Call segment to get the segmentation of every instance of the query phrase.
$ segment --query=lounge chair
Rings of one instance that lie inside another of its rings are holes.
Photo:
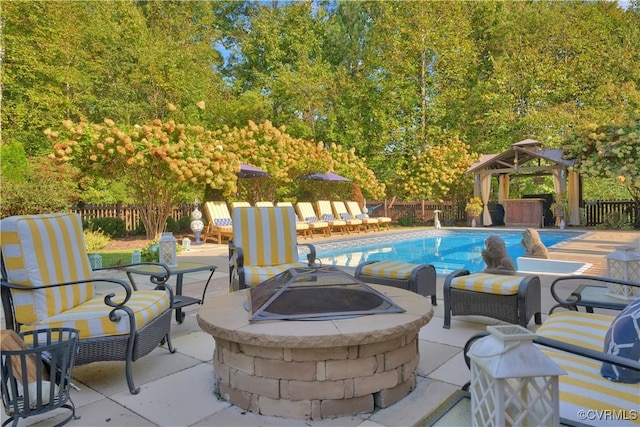
[[[304,221],[299,219],[298,215],[296,213],[296,230],[298,234],[304,236],[305,240],[308,237],[313,239],[313,231],[310,227],[310,224]],[[273,204],[270,202],[256,202],[256,207],[269,207],[269,203],[273,208]],[[278,202],[277,205],[279,207],[289,207],[293,208],[293,204],[290,202]]]
[[[331,228],[329,222],[325,221],[319,220],[310,202],[296,202],[296,208],[299,218],[304,221],[308,224],[312,233],[316,230],[321,230],[324,236],[331,236]]]
[[[132,362],[154,350],[161,342],[166,342],[170,352],[174,352],[170,342],[170,331],[173,300],[173,291],[165,283],[171,273],[164,264],[145,263],[159,266],[163,272],[152,278],[155,289],[134,291],[129,282],[95,275],[93,271],[86,250],[81,218],[79,214],[58,213],[56,214],[15,216],[4,218],[0,223],[2,271],[1,294],[7,328],[19,332],[27,332],[39,329],[70,328],[79,331],[78,351],[75,364],[80,365],[98,361],[125,361],[125,374],[130,392],[135,395],[140,391],[133,383]]]
[[[336,228],[340,231],[343,236],[345,232],[350,235],[347,225],[347,222],[337,217],[333,212],[330,201],[318,201],[316,205],[318,216],[321,220],[328,222],[330,229]]]
[[[295,227],[296,217],[293,207],[276,207],[270,208],[240,207],[233,210],[234,231],[233,240],[229,242],[230,276],[230,290],[234,291],[257,285],[274,276],[285,271],[290,268],[310,266],[315,262],[315,249],[312,245],[304,244],[309,250],[306,263],[299,261],[298,246]]]
[[[333,210],[334,214],[339,218],[347,222],[347,231],[354,231],[359,233],[361,225],[365,231],[367,231],[367,227],[364,225],[364,221],[361,219],[353,217],[348,211],[346,207],[344,202],[340,201],[332,201],[331,203]],[[375,221],[376,226],[378,221]]]
[[[233,233],[232,220],[226,202],[222,201],[211,201],[205,203],[205,210],[208,220],[208,224],[205,230],[205,240],[207,235],[215,235],[216,239],[216,243],[221,244],[223,238],[231,239]]]
[[[258,201],[256,202],[255,203],[255,207],[274,207],[274,206],[273,202],[267,201]]]
[[[381,229],[381,226],[385,225],[388,231],[390,228],[390,224],[392,220],[390,217],[369,217],[368,214],[363,213],[358,203],[354,201],[347,201],[346,204],[347,208],[353,217],[363,219],[363,223],[367,224],[365,219],[376,220],[378,229]]]

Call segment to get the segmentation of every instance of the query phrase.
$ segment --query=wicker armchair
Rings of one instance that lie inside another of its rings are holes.
[[[46,328],[73,328],[79,331],[79,348],[75,364],[80,365],[97,361],[125,361],[125,373],[130,393],[137,394],[140,390],[133,384],[132,363],[165,341],[170,352],[174,352],[169,336],[174,292],[165,283],[171,273],[165,265],[166,274],[152,277],[151,281],[156,285],[154,290],[133,291],[129,282],[113,278],[96,278],[87,256],[80,215],[60,213],[58,214],[8,217],[0,221],[2,279],[1,294],[7,329],[23,332]],[[104,290],[107,294],[99,295],[98,289]]]
[[[234,223],[233,240],[229,243],[230,277],[230,290],[234,291],[247,288],[261,283],[266,280],[291,268],[312,265],[315,261],[315,249],[313,245],[307,244],[298,244],[295,230],[296,216],[293,207],[274,207],[268,208],[240,207],[233,210],[233,219]],[[307,263],[299,262],[298,246],[304,246],[308,247]]]

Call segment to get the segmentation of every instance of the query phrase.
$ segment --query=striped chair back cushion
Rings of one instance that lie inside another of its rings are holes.
[[[235,245],[242,248],[244,253],[244,266],[268,266],[292,263],[298,262],[297,240],[295,224],[296,220],[293,208],[289,207],[257,208],[253,207],[241,207],[233,210],[233,240]]]
[[[333,210],[331,206],[331,202],[329,201],[318,201],[317,203],[318,213],[323,217],[326,215],[332,215],[333,217]]]
[[[358,215],[362,215],[363,213],[358,203],[354,201],[346,201],[346,206],[348,210],[351,214],[352,216],[357,217]]]
[[[208,218],[210,223],[213,223],[215,218],[231,218],[226,202],[222,201],[211,201],[205,203],[205,210],[209,218]]]
[[[92,279],[92,269],[87,255],[80,215],[61,213],[56,214],[8,217],[0,221],[1,248],[8,281],[13,284],[20,285],[26,288],[80,280]],[[16,320],[22,324],[31,324],[72,308],[94,297],[93,285],[89,283],[48,289],[12,291],[16,312]]]
[[[315,211],[314,210],[313,205],[309,202],[298,202],[296,205],[298,212],[300,218],[305,221],[309,218],[314,217],[317,219],[317,215]]]

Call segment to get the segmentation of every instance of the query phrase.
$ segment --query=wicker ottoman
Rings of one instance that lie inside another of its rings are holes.
[[[481,315],[512,323],[516,323],[526,328],[531,317],[535,315],[535,324],[541,324],[541,297],[540,280],[538,276],[499,275],[495,274],[479,273],[470,274],[468,270],[456,270],[448,275],[445,280],[444,287],[445,318],[443,327],[449,329],[452,315]]]
[[[436,291],[436,271],[433,265],[427,264],[414,264],[392,261],[368,261],[357,265],[355,272],[355,277],[364,282],[392,286],[412,291],[426,297],[430,295],[431,299],[432,305],[437,306]]]

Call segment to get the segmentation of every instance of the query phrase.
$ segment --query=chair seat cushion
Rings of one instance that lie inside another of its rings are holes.
[[[274,276],[279,274],[291,268],[302,267],[309,267],[306,263],[297,262],[297,263],[282,264],[273,266],[244,266],[245,282],[247,286],[255,286]]]
[[[466,290],[490,294],[501,295],[514,295],[518,293],[519,285],[523,278],[522,276],[502,275],[483,273],[476,273],[454,278],[451,282],[451,288]]]
[[[583,347],[596,351],[603,351],[603,346],[604,338],[615,317],[602,314],[571,311],[552,313],[543,324],[536,332],[537,335],[548,338]]]
[[[80,339],[93,338],[104,336],[120,335],[129,333],[129,324],[128,317],[124,311],[120,310],[116,313],[121,316],[117,322],[110,321],[108,314],[113,308],[104,304],[104,295],[99,295],[73,308],[50,317],[36,324],[25,325],[21,330],[26,331],[42,328],[58,328],[65,327],[78,329]],[[170,307],[169,297],[166,291],[157,290],[134,291],[126,306],[133,311],[138,329],[145,326]],[[121,301],[125,296],[125,292],[116,292],[113,301]]]
[[[640,393],[640,385],[634,384],[616,383],[603,378],[600,374],[601,362],[567,353],[551,350],[542,351],[569,374],[559,376],[560,388],[560,416],[580,423],[585,423],[585,418],[580,418],[581,414],[585,414],[585,410],[595,413],[630,414],[630,410],[638,408],[638,397]],[[628,414],[626,420],[621,417],[599,417],[591,421],[597,421],[598,426],[612,426],[637,425],[638,419],[633,420]]]
[[[364,266],[361,270],[361,274],[363,275],[375,277],[382,277],[386,278],[407,280],[410,278],[412,271],[421,265],[394,261],[379,261]]]

